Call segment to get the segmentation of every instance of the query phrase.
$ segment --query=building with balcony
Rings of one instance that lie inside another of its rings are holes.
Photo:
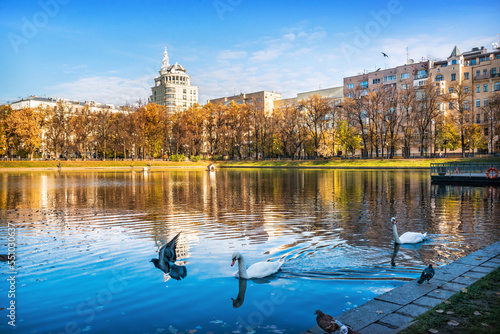
[[[488,139],[488,151],[500,152],[500,142],[498,136],[492,133],[494,126],[499,120],[495,118],[489,104],[492,97],[500,94],[500,48],[496,47],[493,51],[489,51],[484,47],[476,47],[469,51],[461,53],[456,45],[450,55],[446,60],[434,62],[430,72],[431,79],[437,90],[440,94],[451,96],[456,95],[457,86],[461,86],[465,97],[464,110],[465,108],[465,124],[477,124],[481,129],[482,134]],[[454,107],[453,102],[445,102],[440,104],[440,110],[445,114],[451,112]]]
[[[170,65],[166,47],[163,55],[162,66],[159,72],[159,76],[155,78],[155,84],[152,88],[152,94],[149,99],[149,102],[164,106],[166,107],[169,113],[174,113],[180,111],[185,110],[191,106],[198,103],[198,87],[191,85],[190,75],[186,74],[186,69],[181,65],[177,63]]]
[[[79,101],[60,98],[42,97],[34,95],[24,98],[17,101],[10,103],[10,105],[13,110],[17,110],[25,108],[30,108],[34,109],[39,108],[51,108],[56,107],[59,102],[66,107],[67,107],[69,111],[74,112],[78,111],[86,106],[88,106],[91,112],[107,111],[110,112],[122,112],[124,108],[110,104],[103,104],[92,101]]]

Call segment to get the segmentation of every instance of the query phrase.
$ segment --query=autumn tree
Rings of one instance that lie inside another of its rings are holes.
[[[107,109],[100,109],[95,113],[96,125],[96,141],[98,148],[102,153],[102,160],[106,160],[106,152],[108,148],[108,141],[110,137],[110,126],[111,128],[110,120],[111,112]]]
[[[336,135],[336,140],[339,144],[341,150],[345,152],[345,156],[349,153],[354,154],[356,150],[360,148],[362,143],[362,139],[359,135],[354,127],[349,125],[348,121],[342,120],[337,124]]]
[[[52,108],[49,107],[45,108],[44,112],[45,124],[45,134],[47,142],[47,146],[55,155],[56,160],[60,154],[64,154],[65,158],[68,159],[68,148],[70,143],[71,131],[70,121],[72,113],[72,109],[60,101]]]
[[[41,134],[42,130],[41,125],[41,115],[30,108],[22,108],[24,109],[15,110],[10,113],[6,120],[7,128],[7,132],[10,133],[10,142],[19,150],[23,149],[29,156],[31,161],[33,159],[33,155],[36,149],[40,147],[41,143]]]
[[[414,114],[414,123],[418,132],[420,144],[420,155],[423,156],[425,151],[425,144],[430,137],[431,127],[432,123],[439,115],[438,102],[440,101],[440,97],[434,86],[429,78],[424,86],[419,88],[416,92],[415,102],[416,106],[416,111]]]
[[[464,127],[464,136],[466,144],[466,148],[472,152],[476,149],[485,149],[487,146],[487,142],[483,135],[480,127],[476,124],[469,124]]]
[[[460,134],[455,122],[452,120],[451,116],[447,116],[439,126],[436,131],[436,144],[440,150],[444,150],[446,155],[447,150],[456,150],[460,145]]]
[[[472,94],[467,85],[466,87],[466,83],[467,82],[463,81],[450,86],[448,94],[445,95],[444,99],[449,105],[449,109],[456,114],[456,118],[458,122],[460,129],[461,140],[462,156],[463,158],[465,156],[466,142],[466,136],[465,132],[469,119],[468,113],[470,109],[470,102],[469,100]]]
[[[81,154],[83,161],[87,158],[88,153],[91,148],[92,141],[94,140],[95,132],[96,121],[95,116],[91,109],[87,104],[82,108],[77,109],[75,113],[70,120],[70,124],[73,130],[74,134],[73,140],[75,145],[77,149]]]
[[[12,112],[12,109],[10,105],[2,105],[4,106],[0,106],[0,155],[3,156],[7,154],[8,152],[8,147],[7,126],[7,119]]]
[[[282,108],[276,108],[273,113],[273,118],[275,119],[276,125],[279,129],[277,135],[282,146],[283,152],[286,157],[294,158],[299,152],[301,147],[305,140],[307,135],[307,129],[303,118],[303,114],[296,104],[291,106],[286,106]]]
[[[347,96],[344,100],[343,105],[343,111],[346,118],[350,124],[356,124],[357,129],[362,139],[363,145],[362,156],[367,158],[368,154],[368,144],[369,140],[368,133],[368,129],[369,121],[367,117],[367,113],[365,107],[364,99],[365,99],[363,91],[360,87],[356,87],[347,91]]]
[[[495,149],[494,140],[495,136],[500,136],[500,92],[499,91],[491,93],[488,99],[487,105],[482,108],[488,121],[488,127],[489,141],[490,153],[495,153]],[[496,129],[495,124],[497,125],[498,129]]]
[[[328,101],[317,94],[315,94],[299,102],[299,106],[301,110],[305,115],[304,119],[309,129],[309,132],[312,137],[314,145],[314,153],[317,158],[318,153],[321,144],[322,136],[324,136],[325,122],[327,115],[331,113],[332,108]]]

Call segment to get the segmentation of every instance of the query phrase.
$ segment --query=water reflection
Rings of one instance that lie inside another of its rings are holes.
[[[247,286],[247,280],[243,278],[239,278],[238,281],[238,294],[236,298],[236,299],[231,298],[232,302],[233,308],[238,308],[242,306],[244,302],[245,295]]]
[[[126,171],[0,173],[0,236],[7,236],[8,223],[16,224],[19,258],[19,302],[25,305],[22,331],[56,332],[65,330],[56,325],[76,320],[80,328],[100,332],[163,332],[180,328],[185,332],[196,329],[192,323],[203,328],[199,331],[219,333],[221,324],[227,323],[228,332],[240,330],[237,317],[241,315],[246,321],[254,315],[256,303],[260,305],[279,293],[286,297],[287,303],[275,304],[272,317],[264,317],[261,322],[302,332],[314,324],[303,322],[309,315],[305,304],[337,314],[365,302],[403,282],[417,278],[428,263],[439,267],[500,239],[500,208],[497,188],[431,185],[428,171],[254,170],[236,170],[220,169],[215,172],[180,170],[151,171],[147,173]],[[246,286],[238,280],[238,295],[229,306],[227,290],[234,297],[233,271],[227,263],[228,255],[238,249],[255,262],[287,258],[286,262],[267,284],[249,281],[251,292],[245,296]],[[113,302],[98,309],[95,322],[87,325],[84,318],[74,319],[78,306],[115,281],[112,269],[118,269],[127,288],[113,295]],[[169,277],[185,280],[173,289],[157,279],[160,272],[147,262],[155,246],[169,242],[181,230],[175,258],[190,262],[188,279],[186,262],[168,262],[158,268]],[[404,222],[404,231],[426,231],[431,239],[415,247],[394,245],[390,219],[393,215]],[[178,301],[175,307],[164,302],[166,297]],[[144,330],[130,324],[152,324]],[[104,319],[120,319],[127,320],[108,324]],[[133,274],[144,279],[134,280],[125,274]]]
[[[394,248],[391,259],[391,265],[394,266],[396,265],[395,260],[397,255],[399,251],[399,249],[401,246],[402,245],[398,243],[394,243]]]

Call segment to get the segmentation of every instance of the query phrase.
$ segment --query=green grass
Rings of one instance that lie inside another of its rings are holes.
[[[371,159],[343,160],[339,159],[325,160],[310,160],[306,161],[288,160],[245,161],[233,162],[217,162],[221,165],[226,166],[235,166],[242,167],[246,166],[255,167],[302,167],[306,168],[323,167],[339,167],[346,168],[369,167],[381,168],[382,167],[404,167],[408,168],[415,167],[430,167],[431,163],[464,162],[500,162],[500,158],[473,158],[463,159],[455,158],[453,159]]]
[[[145,167],[149,166],[150,161],[135,160],[119,161],[108,160],[104,161],[87,161],[75,160],[76,161],[67,160],[69,161],[61,160],[62,161],[54,160],[48,161],[0,161],[0,168],[57,168],[60,162],[62,168],[84,168],[107,167],[128,167],[132,166],[137,167]],[[210,163],[205,161],[195,162],[184,162],[162,161],[151,161],[151,167],[165,167],[188,166],[195,166],[204,167]]]
[[[356,168],[362,167],[367,168],[372,167],[376,168],[393,167],[413,168],[412,167],[429,168],[431,163],[460,162],[496,162],[500,163],[500,158],[442,159],[386,159],[342,160],[337,158],[329,160],[323,159],[302,161],[292,160],[239,161],[216,161],[215,165],[230,167],[284,167],[315,168],[319,167]],[[149,165],[149,160],[139,160],[115,161],[111,160],[101,161],[62,160],[40,161],[26,161],[0,161],[0,168],[56,168],[60,162],[62,168],[68,168],[112,167],[145,167]],[[183,161],[179,162],[154,160],[150,163],[154,167],[176,167],[191,166],[206,167],[211,161],[187,162]]]
[[[403,334],[416,334],[431,333],[429,329],[436,329],[440,333],[472,333],[476,334],[489,333],[500,333],[500,269],[497,269],[468,287],[466,292],[461,291],[450,298],[448,302],[444,302],[416,318],[417,322],[399,333]],[[447,323],[452,320],[457,321],[460,325],[454,326]],[[442,309],[442,313],[435,312]],[[454,312],[448,315],[447,312]]]

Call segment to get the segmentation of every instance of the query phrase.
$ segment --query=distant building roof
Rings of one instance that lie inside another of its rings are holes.
[[[450,57],[454,57],[459,56],[462,54],[458,48],[459,47],[455,46],[450,55]]]

